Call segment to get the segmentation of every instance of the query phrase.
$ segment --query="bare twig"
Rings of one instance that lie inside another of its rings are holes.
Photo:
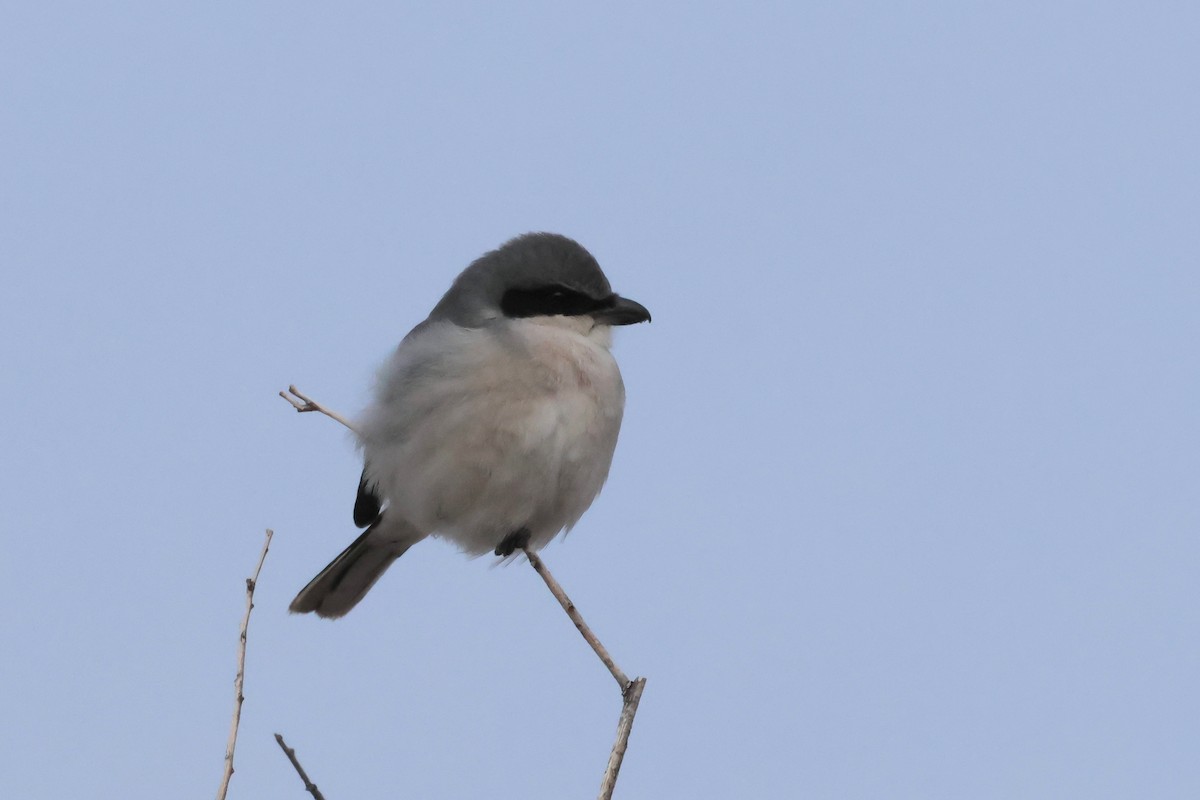
[[[246,606],[240,629],[238,653],[238,667],[235,679],[235,703],[225,757],[225,766],[223,778],[217,793],[217,800],[225,800],[231,778],[234,772],[233,762],[243,701],[244,674],[248,626],[251,612],[253,608],[253,597],[257,581],[267,554],[273,534],[273,530],[267,529],[262,550],[252,577],[246,579]]]
[[[535,552],[524,550],[531,565],[543,580],[588,644],[593,650],[616,681],[622,693],[623,705],[617,728],[617,734],[603,779],[598,800],[610,800],[628,744],[634,718],[647,680],[641,677],[631,680],[615,663],[611,656],[583,619],[573,603]],[[279,394],[300,412],[318,411],[341,423],[352,431],[356,432],[354,426],[342,416],[327,409],[299,392],[293,384],[288,391],[302,402],[298,402],[283,391]],[[294,758],[284,745],[281,737],[277,734],[277,738],[291,759],[315,797],[319,797]]]
[[[612,796],[631,732],[634,718],[647,679],[639,677],[631,682],[623,691],[624,702],[618,725],[616,738],[602,782],[598,800],[609,800]]]
[[[583,619],[574,604],[546,567],[536,552],[526,550],[525,553],[531,565],[545,583],[580,633],[615,679],[623,693],[630,684],[629,678],[616,664],[606,649]]]
[[[289,385],[287,392],[280,391],[279,395],[290,403],[299,413],[312,412],[319,412],[342,424],[353,432],[356,432],[355,426],[339,413],[324,406],[301,393],[294,385]]]
[[[294,749],[288,747],[285,742],[281,734],[275,733],[275,739],[287,757],[302,780],[305,786],[305,790],[309,792],[315,800],[326,800],[315,784],[311,782],[305,771],[296,757]]]

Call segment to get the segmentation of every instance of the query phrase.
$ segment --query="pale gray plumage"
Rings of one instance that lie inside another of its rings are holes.
[[[609,470],[623,412],[624,386],[611,351],[611,326],[649,320],[649,313],[638,304],[615,295],[595,259],[576,242],[555,234],[525,234],[482,256],[460,274],[426,320],[413,329],[381,369],[373,402],[358,421],[358,433],[365,463],[354,520],[368,529],[297,595],[290,610],[340,617],[357,604],[389,565],[415,543],[430,535],[448,538],[469,554],[511,551],[512,536],[521,534],[527,548],[536,550],[579,520],[601,489]]]

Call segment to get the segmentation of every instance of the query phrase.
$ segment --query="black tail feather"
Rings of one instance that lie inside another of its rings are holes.
[[[289,606],[289,611],[296,613],[314,612],[322,618],[337,618],[345,615],[360,601],[391,564],[404,553],[413,542],[381,539],[376,532],[377,523],[365,531],[302,589]]]

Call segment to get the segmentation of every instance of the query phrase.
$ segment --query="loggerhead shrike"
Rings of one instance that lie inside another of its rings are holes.
[[[538,549],[575,524],[597,496],[609,472],[623,413],[625,387],[611,351],[611,326],[650,321],[650,312],[638,303],[615,294],[595,258],[574,240],[551,233],[531,233],[516,238],[473,262],[457,278],[426,320],[415,326],[380,370],[373,400],[356,427],[365,462],[352,517],[356,525],[367,529],[295,596],[289,610],[331,618],[342,617],[359,602],[392,562],[429,534],[449,539],[467,553],[511,556],[518,548]]]

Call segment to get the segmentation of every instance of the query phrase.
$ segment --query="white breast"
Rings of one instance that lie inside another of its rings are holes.
[[[370,476],[394,513],[399,512],[420,530],[450,538],[471,554],[490,552],[506,535],[524,527],[531,531],[531,547],[541,547],[563,529],[571,527],[591,504],[607,477],[623,413],[624,391],[619,371],[610,351],[611,330],[582,318],[503,320],[488,328],[466,329],[442,323],[405,342],[382,374],[376,402],[364,415],[361,438]]]

